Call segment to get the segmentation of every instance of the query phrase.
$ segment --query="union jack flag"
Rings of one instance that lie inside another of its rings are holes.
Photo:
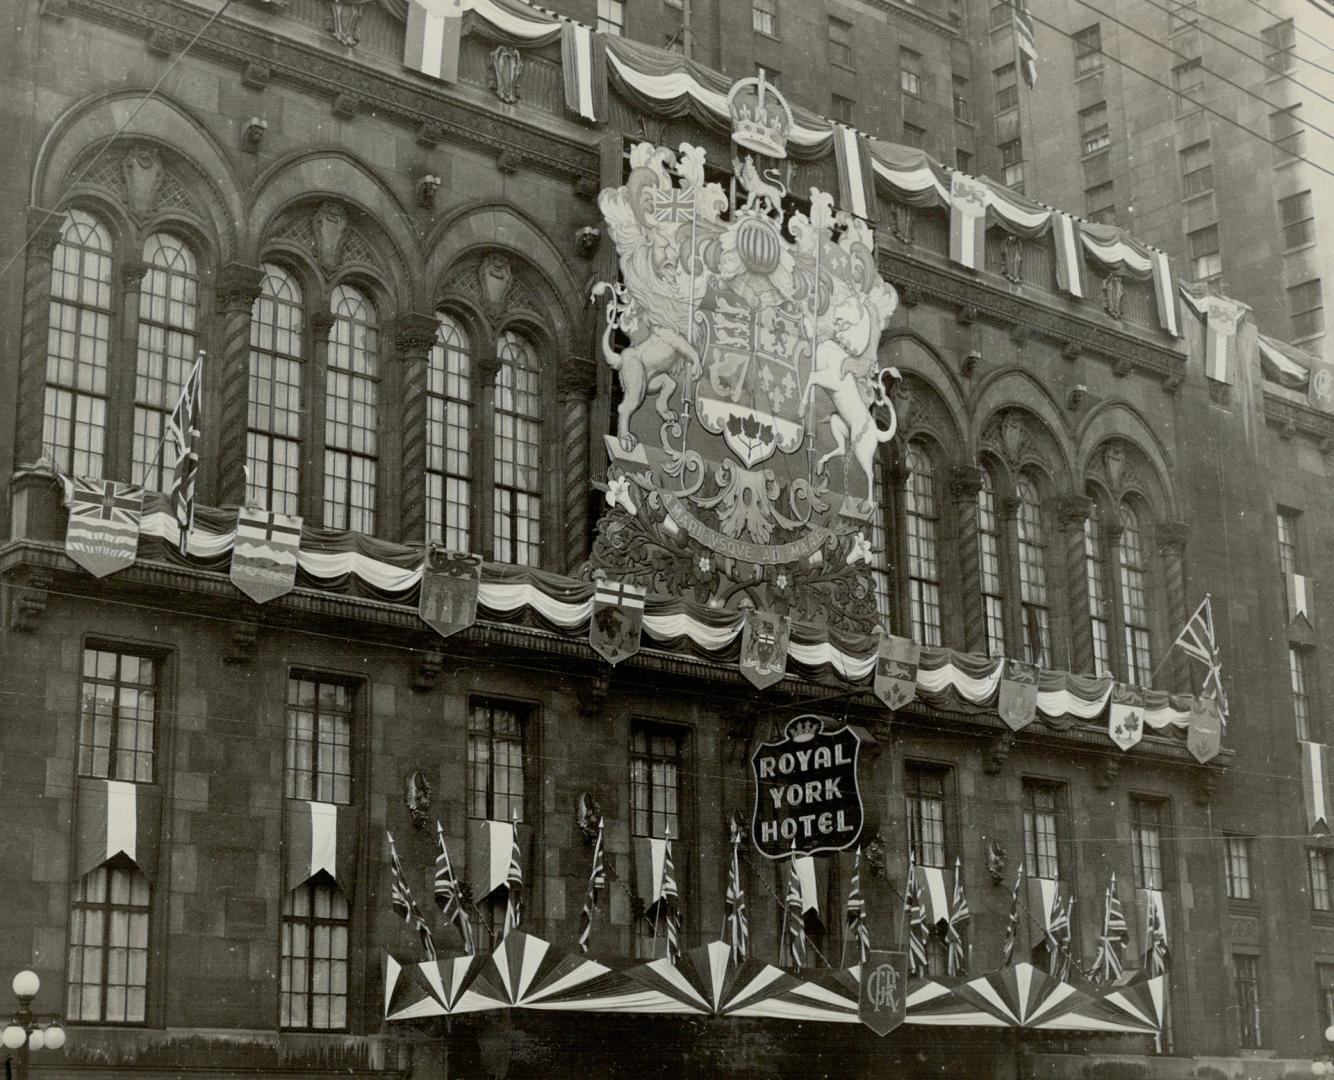
[[[1021,862],[1012,894],[1010,909],[1007,921],[1005,937],[1002,951],[1001,966],[1011,965],[1018,935],[1019,923],[1019,895],[1025,872],[1025,865]]]
[[[1161,896],[1155,892],[1149,892],[1147,902],[1148,909],[1144,966],[1151,977],[1166,974],[1168,953],[1165,917],[1162,907]]]
[[[860,847],[855,855],[850,888],[846,908],[847,930],[847,939],[855,938],[858,945],[858,962],[865,965],[870,951],[870,938],[865,901],[860,892]]]
[[[198,424],[201,400],[203,351],[185,383],[177,403],[166,421],[164,439],[170,439],[174,445],[176,458],[170,498],[180,530],[179,548],[183,554],[187,551],[189,534],[193,526],[196,482],[198,470],[198,454],[195,444],[199,436]]]
[[[582,953],[587,953],[594,913],[596,909],[599,894],[606,886],[607,882],[603,850],[604,828],[603,818],[599,819],[585,901],[581,914],[581,923],[579,937],[579,948]]]
[[[1017,50],[1020,57],[1020,64],[1025,82],[1031,89],[1035,86],[1037,79],[1037,55],[1033,20],[1026,0],[1013,0],[1015,11],[1015,30]]]
[[[137,528],[142,514],[143,488],[131,485],[121,484],[115,481],[78,477],[73,477],[69,508],[72,516],[89,517]]]
[[[466,954],[473,954],[475,950],[471,923],[463,909],[460,886],[452,868],[441,823],[437,819],[437,838],[439,850],[436,860],[436,869],[434,879],[434,894],[436,902],[447,923],[454,923],[458,925]]]
[[[797,865],[797,854],[794,841],[790,862],[790,868],[785,906],[785,918],[791,966],[799,970],[806,966],[807,958],[807,941],[805,927],[803,897],[800,877]]]
[[[403,917],[405,923],[412,925],[419,935],[424,949],[429,960],[436,960],[436,953],[431,932],[414,899],[404,876],[392,834],[386,832],[392,881],[391,890],[391,902],[394,910]]]
[[[511,858],[506,878],[507,903],[503,934],[507,934],[510,930],[515,929],[520,925],[522,914],[522,896],[523,878],[519,860],[517,821],[513,825]]]
[[[928,959],[929,931],[918,880],[914,852],[909,850],[909,868],[904,900],[905,917],[908,921],[909,965],[910,975],[925,976],[928,971]]]
[[[666,224],[676,224],[694,220],[696,212],[694,185],[684,185],[678,189],[658,189],[653,194],[653,212],[656,221]]]
[[[672,965],[676,965],[680,957],[680,918],[678,908],[679,894],[674,874],[674,867],[671,850],[671,840],[669,835],[665,842],[660,900],[667,942],[668,959]]]
[[[739,867],[739,853],[742,840],[741,822],[734,815],[731,822],[731,856],[725,901],[724,939],[730,943],[733,961],[738,963],[748,957],[749,934],[745,895],[741,882]]]
[[[1072,964],[1070,949],[1072,937],[1072,911],[1076,898],[1072,895],[1062,910],[1058,892],[1053,901],[1052,917],[1050,929],[1051,941],[1049,969],[1051,973],[1062,979],[1068,978]]]
[[[1121,976],[1123,969],[1122,951],[1128,934],[1128,929],[1117,893],[1115,875],[1113,871],[1105,896],[1103,929],[1094,963],[1094,980],[1100,983],[1111,983]]]
[[[966,950],[960,929],[971,919],[971,913],[963,889],[961,866],[961,859],[956,857],[953,894],[946,926],[946,933],[948,949],[947,971],[950,976],[966,974],[967,969]]]
[[[1221,680],[1221,656],[1216,642],[1210,595],[1206,594],[1203,600],[1173,643],[1173,647],[1179,647],[1191,658],[1205,665],[1207,671],[1202,686],[1202,693],[1214,696],[1225,724],[1228,717],[1227,701]]]

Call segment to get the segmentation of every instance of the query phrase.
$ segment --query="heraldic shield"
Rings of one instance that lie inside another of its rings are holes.
[[[251,506],[239,508],[229,573],[230,581],[258,605],[280,597],[293,590],[295,584],[303,518],[272,512]]]
[[[1121,751],[1128,751],[1140,742],[1143,734],[1145,701],[1143,691],[1137,687],[1119,683],[1112,686],[1108,711],[1108,736]]]
[[[861,968],[858,1015],[859,1021],[883,1038],[906,1020],[906,1004],[908,981],[908,955],[905,951],[871,950]]]
[[[873,684],[874,693],[890,709],[897,710],[905,707],[915,699],[917,690],[917,676],[921,648],[920,644],[910,639],[882,634],[878,644],[878,652]]]
[[[790,640],[791,622],[789,618],[769,612],[747,611],[743,622],[739,665],[742,673],[757,689],[766,689],[785,678]]]
[[[1039,669],[1037,665],[1009,659],[1004,659],[997,704],[999,717],[1014,731],[1018,731],[1034,721],[1036,713]]]
[[[857,776],[860,736],[847,724],[827,730],[821,717],[807,714],[787,722],[784,739],[760,744],[751,756],[755,793],[751,832],[758,853],[773,861],[791,857],[793,853],[808,855],[849,849],[857,843],[863,828],[863,807]]]
[[[1202,696],[1196,698],[1191,714],[1187,736],[1187,748],[1200,764],[1205,764],[1217,756],[1221,749],[1222,719],[1217,701],[1213,697]]]
[[[69,510],[65,550],[71,559],[95,577],[104,577],[133,565],[136,559],[144,495],[142,487],[93,478],[73,477],[67,488],[67,503]]]
[[[470,627],[476,620],[482,558],[475,555],[451,552],[433,545],[423,566],[419,597],[419,616],[442,637],[447,637]]]
[[[595,583],[595,588],[589,627],[589,642],[592,648],[613,665],[637,653],[640,648],[646,590],[628,583],[600,580]]]

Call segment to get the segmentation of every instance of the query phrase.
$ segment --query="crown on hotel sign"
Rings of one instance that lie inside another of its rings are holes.
[[[791,111],[786,101],[774,85],[766,81],[764,69],[760,67],[758,76],[737,81],[729,91],[727,102],[732,125],[732,138],[735,143],[763,155],[774,158],[785,158],[788,133],[794,122]]]
[[[785,734],[794,742],[805,742],[810,740],[823,729],[823,723],[819,717],[807,714],[794,719],[786,725]]]

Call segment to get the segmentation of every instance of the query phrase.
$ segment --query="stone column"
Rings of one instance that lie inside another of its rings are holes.
[[[65,214],[33,207],[29,211],[28,245],[26,250],[20,352],[14,459],[16,464],[34,463],[42,454],[43,418],[52,259],[65,223]]]
[[[883,482],[891,514],[886,516],[886,549],[884,557],[884,571],[887,577],[890,603],[889,624],[893,634],[912,638],[910,589],[908,577],[908,541],[906,527],[906,490],[910,475],[905,459],[901,454],[895,461],[884,465],[882,473]]]
[[[120,348],[120,362],[112,364],[108,373],[107,390],[107,430],[104,449],[108,466],[107,475],[132,477],[134,429],[133,419],[138,353],[138,328],[141,292],[144,278],[150,268],[147,262],[136,260],[121,264],[120,271],[122,289]],[[155,489],[150,477],[143,477],[150,490]],[[162,459],[169,455],[168,449],[163,447]],[[165,470],[167,465],[160,459],[159,466]],[[158,491],[167,485],[157,484]]]
[[[1187,609],[1184,568],[1184,555],[1189,528],[1184,522],[1164,522],[1157,523],[1155,533],[1168,636],[1161,642],[1161,648],[1170,649],[1162,674],[1167,676],[1165,688],[1178,693],[1192,692],[1192,681],[1188,658],[1180,649],[1170,648],[1171,642],[1184,626],[1190,613]]]
[[[1120,583],[1120,550],[1119,543],[1124,528],[1118,519],[1100,518],[1099,524],[1107,570],[1108,621],[1109,625],[1111,666],[1120,678],[1128,670],[1125,649],[1125,625],[1123,599]]]
[[[404,542],[419,542],[427,539],[426,491],[426,472],[428,461],[427,432],[427,395],[429,355],[437,340],[438,320],[432,315],[413,312],[400,317],[396,341],[402,388],[402,426],[399,437],[401,447],[399,539]]]
[[[1072,673],[1091,674],[1094,669],[1094,648],[1087,594],[1088,583],[1085,544],[1085,524],[1092,509],[1092,500],[1086,496],[1070,494],[1061,498],[1058,504],[1058,520],[1060,539],[1060,550],[1067,587],[1070,653],[1069,666]]]
[[[964,636],[962,645],[969,652],[985,652],[986,647],[984,614],[981,597],[978,527],[978,496],[982,483],[981,471],[976,466],[956,466],[952,469],[949,484],[958,530],[959,588]]]
[[[589,429],[591,402],[596,386],[596,369],[592,363],[582,358],[568,357],[559,374],[559,394],[561,417],[561,450],[564,544],[562,569],[569,573],[588,557],[590,546],[590,492]]]
[[[218,372],[216,388],[220,405],[215,473],[212,486],[219,505],[244,505],[246,490],[244,470],[247,458],[250,328],[253,305],[260,294],[264,273],[261,268],[234,262],[223,266],[217,275],[216,304],[212,337],[215,351],[209,366]]]
[[[1009,494],[996,500],[1001,533],[1000,541],[1001,572],[1004,595],[1002,610],[1005,639],[1004,653],[1007,657],[1022,660],[1026,658],[1023,646],[1024,638],[1024,622],[1020,578],[1018,563],[1017,520],[1022,504],[1017,495]]]

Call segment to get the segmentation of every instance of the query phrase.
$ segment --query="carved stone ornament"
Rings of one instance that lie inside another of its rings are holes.
[[[493,50],[490,56],[494,88],[497,98],[507,104],[515,104],[519,98],[518,83],[524,67],[522,57],[518,50],[512,47],[502,45]]]
[[[332,36],[341,44],[347,47],[355,47],[359,42],[359,26],[363,12],[368,0],[330,0],[331,20],[328,29]]]
[[[863,830],[860,847],[866,864],[872,877],[888,881],[887,846],[879,826],[867,824]]]
[[[1004,275],[1007,280],[1015,284],[1023,283],[1023,242],[1021,238],[1013,235],[1006,235],[1002,241],[1004,260]]]
[[[983,765],[986,775],[996,775],[1001,771],[1014,744],[1014,737],[1008,733],[994,738],[984,753]]]
[[[122,162],[121,171],[126,186],[127,198],[131,211],[138,215],[146,215],[154,209],[158,190],[163,174],[163,167],[159,151],[153,146],[141,145],[133,148],[127,152]]]
[[[1094,786],[1099,790],[1107,790],[1114,784],[1119,774],[1120,766],[1120,758],[1109,755],[1105,755],[1099,765],[1095,767],[1094,778]]]
[[[238,620],[231,623],[228,638],[228,647],[222,658],[226,664],[244,664],[253,659],[258,633],[258,623],[248,620]]]
[[[576,824],[584,840],[590,843],[595,839],[603,816],[601,807],[590,792],[585,791],[579,795],[576,806]]]
[[[1104,308],[1108,315],[1115,319],[1119,320],[1123,317],[1124,283],[1122,275],[1118,273],[1111,273],[1104,277],[1102,283],[1102,289],[1104,297]]]
[[[1007,851],[1004,845],[998,840],[990,839],[987,844],[985,852],[987,870],[993,884],[1000,884],[1006,879],[1007,859]]]
[[[429,814],[432,803],[432,786],[424,774],[418,769],[405,778],[405,804],[414,827],[425,830],[429,823]]]
[[[1104,465],[1109,483],[1113,491],[1119,492],[1126,465],[1126,452],[1123,446],[1114,443],[1104,448]]]
[[[321,269],[331,274],[338,266],[338,252],[347,223],[347,212],[345,207],[339,203],[327,199],[314,210],[312,221],[315,240],[315,253]]]
[[[1013,465],[1019,465],[1024,447],[1026,435],[1026,427],[1023,419],[1018,412],[1010,411],[1005,414],[1000,425],[1000,435],[1001,443],[1006,459]]]
[[[420,654],[412,685],[413,690],[421,693],[428,692],[434,689],[443,671],[445,658],[442,651],[427,649]]]
[[[499,319],[504,313],[506,306],[505,302],[513,279],[513,274],[510,262],[502,253],[490,252],[482,259],[478,269],[478,275],[484,308],[489,318],[494,321]]]
[[[595,721],[601,718],[610,691],[611,671],[610,667],[604,667],[596,670],[584,687],[579,700],[579,710],[582,718],[589,721]]]
[[[9,581],[6,591],[9,595],[8,623],[10,630],[23,633],[32,633],[37,629],[47,606],[52,577],[48,571],[31,569]]]

